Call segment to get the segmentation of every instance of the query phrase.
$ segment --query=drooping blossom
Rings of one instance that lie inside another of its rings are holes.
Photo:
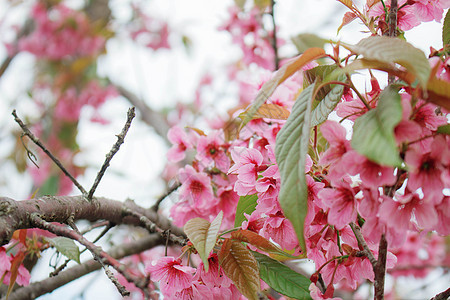
[[[178,126],[173,126],[169,131],[167,135],[169,140],[173,145],[167,152],[167,157],[169,161],[174,162],[178,162],[182,160],[186,157],[186,151],[193,148],[193,138],[188,136],[188,135],[183,129]]]

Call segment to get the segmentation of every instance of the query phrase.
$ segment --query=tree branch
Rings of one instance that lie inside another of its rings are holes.
[[[38,138],[34,135],[17,115],[15,110],[13,110],[12,114],[14,117],[14,119],[19,125],[22,129],[23,130],[23,134],[29,137],[36,145],[42,149],[49,158],[53,160],[53,161],[61,170],[74,184],[80,191],[83,195],[87,195],[86,191],[80,183],[73,177],[56,157],[44,146]]]
[[[86,201],[84,196],[45,196],[28,200],[18,201],[5,197],[0,197],[0,246],[8,243],[12,237],[13,232],[18,229],[35,228],[30,217],[34,213],[38,214],[40,218],[48,222],[57,222],[66,224],[71,217],[73,221],[83,219],[91,221],[103,220],[107,220],[115,224],[126,224],[139,226],[143,226],[142,221],[138,218],[129,214],[130,211],[136,212],[149,220],[157,226],[162,232],[169,229],[175,236],[184,238],[185,234],[180,228],[173,226],[169,220],[163,216],[149,209],[145,209],[137,205],[131,199],[123,202],[100,197],[94,197],[95,201],[91,202]],[[181,240],[174,240],[173,242],[177,243]]]
[[[359,226],[355,225],[353,222],[349,224],[351,228],[354,233],[359,245],[363,247],[364,250],[363,253],[369,260],[372,265],[373,268],[375,268],[377,261],[374,256],[372,252],[369,248],[364,238],[361,233]]]
[[[60,272],[58,276],[48,278],[41,281],[32,283],[28,286],[19,288],[9,296],[9,300],[17,300],[34,299],[40,296],[53,291],[54,290],[83,276],[100,269],[101,265],[93,259],[78,265],[77,265],[61,272]],[[133,242],[114,247],[109,252],[110,256],[116,259],[120,259],[127,256],[133,255],[163,244],[165,240],[158,234],[153,234]]]
[[[117,153],[121,146],[124,142],[125,137],[131,125],[131,123],[135,116],[135,108],[133,107],[128,110],[127,116],[127,120],[121,132],[117,137],[117,140],[110,151],[106,156],[106,158],[99,172],[98,173],[96,178],[87,196],[87,200],[91,201],[94,193],[97,187],[110,164],[110,162],[115,154]]]

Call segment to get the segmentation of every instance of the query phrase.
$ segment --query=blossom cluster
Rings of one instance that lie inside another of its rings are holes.
[[[19,40],[18,51],[27,51],[42,59],[54,60],[58,60],[80,56],[97,56],[104,48],[106,39],[100,35],[96,33],[88,18],[84,13],[72,9],[61,3],[55,5],[48,9],[43,2],[38,1],[33,7],[31,15],[35,24],[35,29],[31,34]]]

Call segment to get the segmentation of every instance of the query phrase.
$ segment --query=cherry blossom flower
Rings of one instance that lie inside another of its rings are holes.
[[[404,31],[407,31],[420,24],[420,22],[415,13],[414,9],[410,6],[403,6],[408,0],[399,0],[398,3],[398,7],[403,7],[398,10],[397,19],[397,24],[400,29]],[[383,6],[381,2],[379,2],[371,7],[369,11],[369,16],[373,17],[378,18],[377,23],[378,26],[383,32],[387,30],[387,23],[385,19],[385,12]],[[390,0],[384,2],[388,11],[390,8]]]
[[[415,0],[412,6],[414,10],[416,16],[419,20],[423,22],[427,22],[435,20],[440,23],[444,10],[449,7],[444,7],[445,4],[441,1],[437,0]]]
[[[318,195],[324,205],[329,208],[328,215],[328,222],[333,225],[335,225],[337,229],[343,229],[347,224],[356,220],[357,212],[356,207],[357,201],[355,196],[357,189],[350,186],[351,181],[347,176],[343,179],[335,184],[334,188],[325,188],[318,193]]]
[[[177,259],[168,256],[160,258],[156,261],[152,262],[152,264],[147,266],[145,270],[149,273],[152,280],[160,282],[160,288],[163,294],[174,294],[175,292],[179,292],[191,286],[193,278],[193,273],[197,270],[191,267],[185,266],[181,264],[181,259]]]
[[[217,204],[218,200],[213,194],[211,182],[211,178],[207,174],[202,172],[197,172],[192,166],[188,165],[184,168],[179,171],[179,178],[182,185],[180,189],[180,197],[188,202],[191,206],[200,211],[207,210],[212,206]]]
[[[178,126],[173,126],[169,131],[167,136],[169,140],[173,145],[167,152],[167,157],[169,161],[174,162],[178,162],[182,160],[186,157],[186,150],[193,148],[192,138],[190,138],[184,130]]]
[[[230,166],[230,161],[225,152],[223,142],[225,139],[222,131],[216,131],[206,136],[199,136],[197,144],[197,152],[196,159],[203,164],[203,168],[207,168],[211,163],[214,163],[214,166],[223,172],[227,172]]]

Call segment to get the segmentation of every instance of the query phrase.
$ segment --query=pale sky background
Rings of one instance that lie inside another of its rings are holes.
[[[177,101],[190,102],[200,77],[206,70],[216,75],[224,65],[235,60],[239,52],[230,42],[229,34],[215,30],[221,24],[228,19],[227,9],[233,1],[183,0],[147,0],[150,14],[167,20],[175,31],[185,34],[192,39],[193,47],[189,55],[180,45],[175,44],[173,49],[156,53],[134,46],[120,36],[108,42],[108,54],[100,61],[99,74],[107,75],[114,81],[122,84],[144,99],[155,109],[169,107]],[[165,154],[168,148],[150,127],[135,119],[124,143],[116,156],[97,190],[96,195],[119,200],[130,198],[147,208],[165,189],[159,176],[165,164]],[[0,186],[0,195],[18,199],[25,199],[29,196],[31,181],[28,176],[11,176],[14,172],[14,167],[1,161],[12,145],[7,131],[17,126],[10,115],[13,107],[17,109],[19,116],[32,115],[33,108],[23,95],[31,80],[33,58],[25,53],[14,60],[8,71],[0,80]],[[335,31],[347,9],[335,0],[278,0],[276,8],[276,20],[280,29],[279,36],[288,39],[298,33],[314,33],[326,38],[353,43],[368,35],[358,32],[364,29],[357,21],[343,28],[337,37]],[[126,100],[109,101],[101,111],[103,117],[112,122],[105,126],[86,122],[80,122],[78,143],[84,152],[77,157],[79,163],[91,166],[79,180],[86,188],[90,186],[107,153],[124,124],[127,110],[131,106]],[[111,299],[118,298],[117,292],[102,271],[82,278],[39,299],[72,299],[89,285],[85,292],[85,299]],[[442,48],[441,33],[442,23],[430,22],[421,25],[406,34],[408,41],[429,55],[429,45],[437,49]],[[120,18],[128,18],[127,5],[129,1],[111,0],[113,13]],[[9,21],[16,22],[23,17],[24,11],[5,11],[6,0],[0,0],[0,20],[8,13]],[[33,274],[35,279],[48,277],[48,262],[49,256],[46,252],[41,264]],[[430,276],[430,283],[442,276],[438,273]],[[88,108],[83,115],[84,121],[89,119],[90,112]],[[0,61],[5,57],[5,49],[0,48]],[[437,286],[430,294],[441,291],[442,286]],[[360,8],[362,1],[355,1]],[[293,48],[282,50],[288,53]],[[89,253],[84,258],[91,258]]]

